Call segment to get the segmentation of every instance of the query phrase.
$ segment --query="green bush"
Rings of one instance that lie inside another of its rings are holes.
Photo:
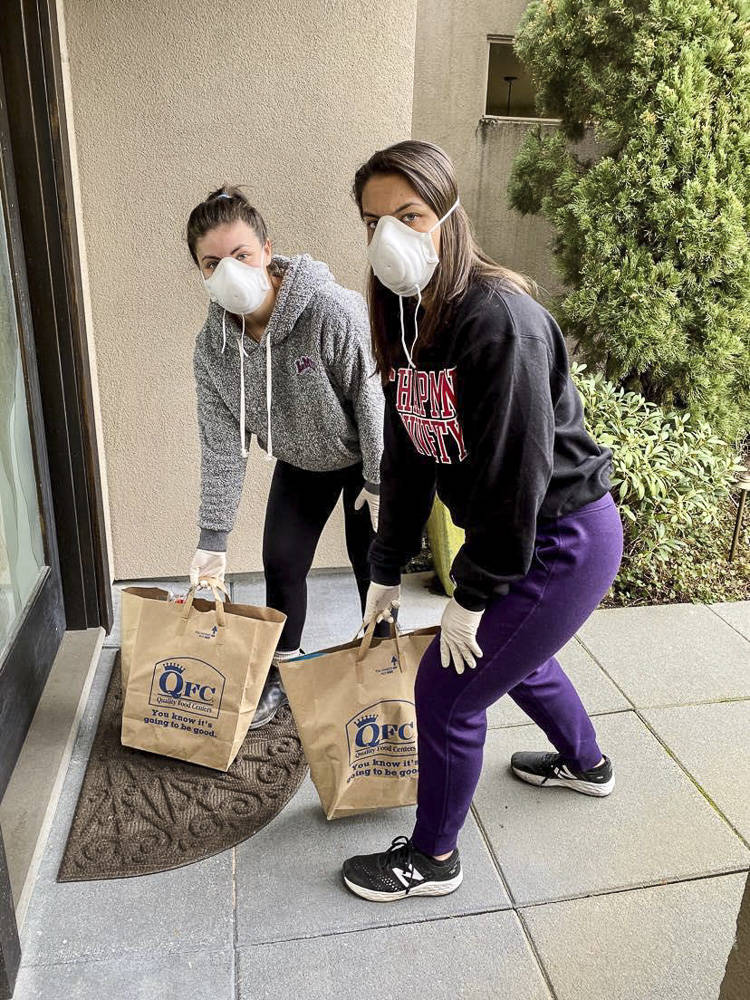
[[[540,214],[553,226],[555,263],[567,292],[551,309],[568,335],[580,344],[576,354],[617,384],[640,393],[647,399],[706,420],[727,440],[741,439],[750,429],[750,24],[747,0],[531,0],[519,29],[515,49],[533,79],[539,115],[560,119],[560,126],[540,125],[529,129],[515,161],[508,189],[510,204],[523,214]],[[598,150],[572,147],[586,135],[596,141]]]
[[[586,373],[586,364],[571,363],[571,373],[583,400],[587,430],[597,442],[613,449],[612,492],[623,521],[625,540],[622,566],[606,603],[625,604],[720,601],[750,598],[750,557],[748,553],[748,534],[746,530],[736,558],[731,564],[726,560],[736,513],[736,503],[732,490],[742,464],[732,447],[714,434],[706,422],[695,420],[687,413],[664,409],[636,393],[617,387],[599,374]]]

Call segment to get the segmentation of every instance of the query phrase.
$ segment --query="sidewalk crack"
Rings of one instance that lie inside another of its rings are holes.
[[[237,885],[236,870],[237,866],[236,849],[234,846],[232,849],[232,919],[233,941],[233,966],[234,988],[234,996],[235,1000],[240,1000],[239,963],[238,936],[237,901]]]
[[[552,1000],[558,1000],[557,994],[554,988],[539,951],[502,869],[501,864],[473,801],[471,811],[483,841],[507,895],[514,913],[523,933],[534,960],[544,981]]]

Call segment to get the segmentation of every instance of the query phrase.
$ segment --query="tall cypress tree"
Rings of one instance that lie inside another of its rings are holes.
[[[516,51],[534,79],[539,114],[561,120],[560,128],[532,127],[514,163],[509,186],[510,204],[523,213],[541,214],[554,226],[553,252],[567,293],[555,305],[563,330],[577,341],[577,357],[603,370],[609,378],[657,403],[686,409],[732,441],[750,432],[750,3],[746,0],[534,0],[525,11],[516,42]],[[572,147],[592,127],[598,154],[586,159]]]

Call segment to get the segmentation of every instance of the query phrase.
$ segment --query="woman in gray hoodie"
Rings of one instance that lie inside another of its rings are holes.
[[[244,482],[250,436],[254,434],[269,458],[277,458],[266,512],[263,551],[267,604],[288,616],[252,729],[269,722],[285,699],[277,662],[298,654],[306,612],[306,580],[322,530],[343,491],[347,548],[363,607],[369,583],[368,551],[377,523],[384,401],[371,350],[367,310],[362,296],[337,284],[327,266],[305,254],[288,258],[272,254],[267,228],[260,214],[237,188],[221,187],[191,212],[187,228],[188,245],[211,299],[206,322],[196,338],[194,357],[201,453],[200,537],[190,573],[192,584],[210,577],[225,577],[227,537],[234,524]]]

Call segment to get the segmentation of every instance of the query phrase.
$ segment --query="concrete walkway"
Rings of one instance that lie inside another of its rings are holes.
[[[23,931],[24,957],[15,1000],[109,1000],[293,1000],[411,997],[415,1000],[653,1000],[710,1000],[718,996],[750,867],[750,739],[750,602],[726,605],[683,605],[597,611],[559,655],[593,716],[602,746],[615,762],[618,785],[612,796],[602,800],[524,785],[507,772],[513,750],[547,748],[546,739],[507,698],[492,710],[483,777],[461,843],[466,878],[460,891],[441,899],[413,899],[388,906],[368,903],[347,893],[340,883],[339,864],[349,853],[384,849],[395,835],[410,833],[413,809],[326,823],[309,778],[293,801],[270,826],[232,851],[183,869],[135,879],[59,885],[54,883],[118,640],[116,632],[107,640]],[[350,639],[358,621],[353,580],[342,574],[313,577],[305,648],[310,650]],[[410,577],[402,615],[404,627],[438,623],[444,601],[425,590],[426,577]],[[234,600],[262,604],[262,585],[251,579],[234,581]]]

